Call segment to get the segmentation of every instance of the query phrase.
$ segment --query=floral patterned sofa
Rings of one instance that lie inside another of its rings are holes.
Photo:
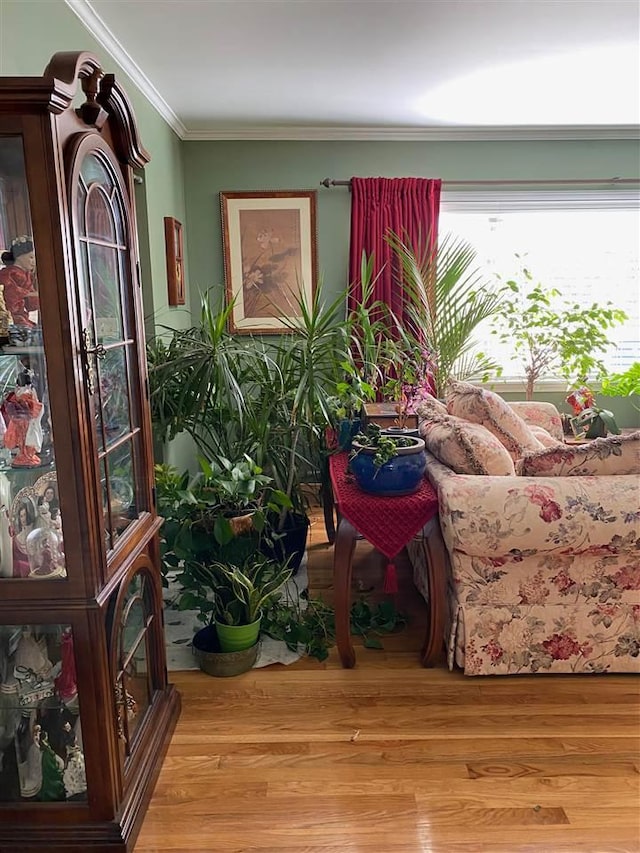
[[[441,457],[428,453],[427,475],[438,491],[440,528],[447,556],[449,610],[446,641],[450,669],[456,664],[468,675],[562,673],[640,672],[640,433],[628,437],[630,441],[601,439],[579,448],[564,445],[559,414],[552,404],[522,403],[510,407],[525,421],[545,430],[544,448],[519,449],[513,475],[458,473],[441,460],[446,455],[441,441],[430,446]],[[424,543],[415,539],[408,548],[417,587],[427,598]],[[419,411],[420,433],[429,435],[429,427],[440,429],[447,419],[459,430],[462,419],[450,417],[451,407],[445,416]],[[606,471],[632,471],[628,473],[589,474],[593,467]],[[457,468],[470,464],[467,458]]]

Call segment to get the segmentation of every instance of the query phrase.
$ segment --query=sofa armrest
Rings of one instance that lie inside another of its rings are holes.
[[[497,556],[543,552],[570,554],[586,553],[606,555],[625,551],[638,553],[640,545],[640,513],[638,509],[639,488],[637,475],[625,475],[589,477],[502,477],[459,475],[437,477],[440,520],[444,539],[450,552],[456,551],[475,556]]]

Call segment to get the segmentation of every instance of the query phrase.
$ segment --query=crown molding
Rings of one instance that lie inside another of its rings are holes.
[[[98,15],[87,0],[65,0],[66,5],[72,10],[95,39],[111,56],[121,67],[160,115],[181,139],[185,139],[187,131],[185,126],[134,60]]]
[[[464,141],[605,140],[640,140],[640,125],[512,126],[325,126],[283,125],[211,127],[199,130],[189,130],[164,99],[142,70],[95,11],[88,0],[65,0],[66,5],[72,10],[96,40],[122,68],[141,92],[182,141],[190,141],[286,141],[429,141],[433,142]]]
[[[202,130],[187,130],[183,138],[187,141],[275,140],[304,141],[511,141],[547,140],[640,140],[640,125],[525,126],[441,126],[419,127],[385,127],[293,126],[245,126],[214,128]]]

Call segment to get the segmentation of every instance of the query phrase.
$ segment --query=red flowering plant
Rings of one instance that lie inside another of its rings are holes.
[[[575,416],[579,415],[586,409],[592,406],[595,402],[593,393],[591,391],[587,386],[581,386],[572,390],[565,400],[571,407]]]

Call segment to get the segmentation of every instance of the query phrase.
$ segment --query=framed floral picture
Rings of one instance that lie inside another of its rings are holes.
[[[280,334],[291,330],[300,314],[300,302],[310,303],[316,288],[316,190],[304,191],[226,192],[220,193],[222,213],[224,265],[227,300],[232,304],[230,331],[234,333]]]

